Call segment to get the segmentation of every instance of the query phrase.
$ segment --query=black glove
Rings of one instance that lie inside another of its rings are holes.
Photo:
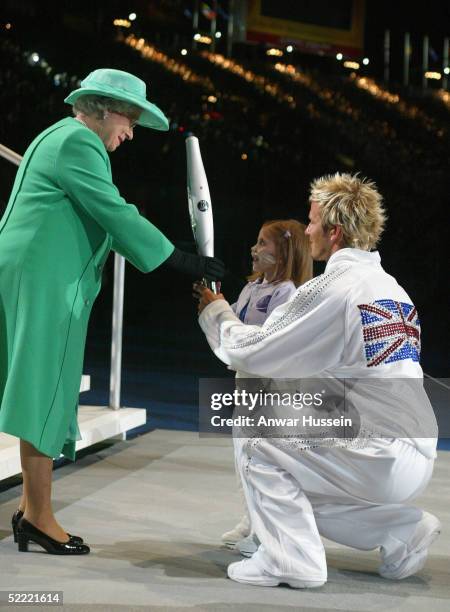
[[[222,261],[215,257],[209,257],[186,252],[175,248],[173,252],[163,264],[182,273],[189,275],[196,279],[205,278],[209,280],[221,280],[225,274],[225,267]]]

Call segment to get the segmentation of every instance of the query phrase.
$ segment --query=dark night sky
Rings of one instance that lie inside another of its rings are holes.
[[[450,35],[450,2],[443,0],[432,0],[426,3],[420,2],[389,0],[366,0],[367,31],[369,38],[372,32],[382,31],[386,27],[390,27],[393,31],[400,32],[408,29],[419,34],[443,35]],[[9,6],[15,13],[22,11],[27,14],[30,10],[39,15],[54,16],[65,10],[82,16],[91,15],[100,11],[108,21],[111,14],[125,16],[131,11],[151,13],[151,7],[171,7],[170,14],[178,13],[182,17],[183,9],[194,5],[192,0],[183,1],[179,0],[110,0],[106,3],[102,0],[95,0],[75,2],[71,0],[47,0],[43,3],[36,0],[3,0],[0,13],[7,15]],[[229,0],[223,0],[220,4],[227,10]],[[292,0],[296,3],[302,0]]]
[[[389,2],[385,0],[366,0],[366,49],[370,50],[376,47],[385,29],[390,28],[392,37],[402,38],[404,33],[408,31],[415,37],[420,38],[428,34],[432,43],[436,45],[440,53],[442,49],[443,38],[450,35],[450,3],[438,0],[427,3],[419,3],[415,5],[411,2]]]
[[[370,37],[370,31],[379,30],[388,27],[397,32],[403,32],[409,30],[418,34],[425,34],[441,36],[450,35],[450,2],[443,0],[432,0],[426,3],[420,2],[377,0],[366,0],[366,10],[368,33]]]

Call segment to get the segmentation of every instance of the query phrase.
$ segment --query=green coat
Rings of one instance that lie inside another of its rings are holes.
[[[73,118],[66,118],[41,133],[28,148],[18,171],[8,205],[0,224],[0,431],[25,439],[47,456],[58,457],[61,453],[73,460],[78,430],[76,417],[86,335],[91,308],[100,289],[102,269],[111,248],[124,256],[142,272],[149,272],[165,261],[175,248],[166,237],[121,197],[112,180],[109,158],[101,139],[92,131]]]

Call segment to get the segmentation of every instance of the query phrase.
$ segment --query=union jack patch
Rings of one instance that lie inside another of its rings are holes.
[[[411,359],[418,363],[420,356],[420,324],[416,308],[412,304],[400,302],[389,299],[375,301],[370,304],[357,305],[360,311],[367,364],[367,368],[400,360]]]

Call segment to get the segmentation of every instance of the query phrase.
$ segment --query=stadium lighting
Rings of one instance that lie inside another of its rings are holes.
[[[367,66],[370,62],[369,58],[365,57],[362,61],[363,65],[366,65]]]
[[[212,42],[212,38],[209,38],[211,37],[204,35],[199,34],[201,33],[196,33],[193,38],[194,38],[195,41],[205,44],[211,44]]]
[[[113,24],[114,25],[118,27],[124,27],[129,28],[131,27],[131,23],[129,20],[123,19],[114,19]]]
[[[33,53],[31,56],[32,61],[35,63],[39,62],[39,60],[40,58],[38,53]]]
[[[222,37],[222,33],[219,31],[218,30],[215,34],[215,36],[218,40],[219,39]]]
[[[293,47],[292,45],[288,45],[286,48],[286,50],[288,53],[292,53],[294,48]]]
[[[350,61],[345,61],[343,65],[347,68],[357,70],[360,68],[360,64],[358,62]]]
[[[137,16],[136,13],[133,12],[129,14],[128,18],[131,22],[132,21],[136,20]]]
[[[267,50],[266,53],[268,56],[275,56],[279,57],[283,56],[283,51],[282,51],[279,49],[273,48],[271,48]]]
[[[443,71],[446,75],[450,74],[450,67],[445,67]]]
[[[181,55],[185,56],[185,54],[186,56],[188,52],[187,49],[183,48],[181,51]]]
[[[343,58],[343,54],[341,53],[337,53],[336,55],[336,59],[339,61],[341,61]]]

